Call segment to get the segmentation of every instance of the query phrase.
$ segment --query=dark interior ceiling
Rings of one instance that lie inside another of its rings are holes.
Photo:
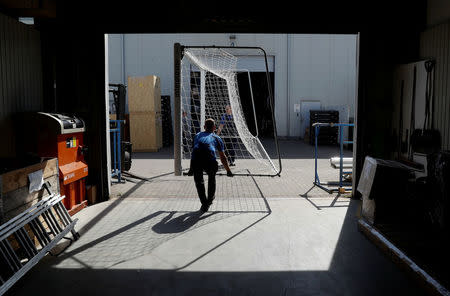
[[[245,1],[230,0],[216,1],[206,0],[188,1],[184,0],[148,1],[65,1],[47,0],[0,0],[0,11],[14,17],[25,16],[33,16],[38,22],[51,22],[55,20],[66,29],[70,27],[77,29],[87,28],[115,33],[170,32],[250,32],[273,33],[350,33],[366,30],[423,30],[426,16],[426,0],[418,1],[390,1],[384,0],[374,1],[312,1]]]
[[[138,1],[124,1],[95,7],[87,10],[78,8],[68,7],[63,8],[63,19],[68,20],[76,19],[78,14],[83,14],[88,23],[95,23],[97,27],[104,28],[110,32],[251,32],[274,33],[292,32],[325,33],[340,33],[355,32],[367,28],[384,30],[393,28],[413,30],[420,30],[425,22],[426,10],[426,1],[412,1],[402,4],[403,1],[314,1],[240,1],[232,0],[214,1],[206,0],[190,1],[180,0],[178,1],[153,1],[145,5]]]
[[[51,19],[56,17],[56,0],[0,0],[0,10],[6,14],[15,17],[32,17],[44,19]]]

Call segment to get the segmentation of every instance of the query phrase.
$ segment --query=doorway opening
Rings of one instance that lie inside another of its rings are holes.
[[[248,73],[240,72],[237,76],[239,92],[241,99],[242,106],[246,121],[250,131],[257,131],[261,138],[273,136],[273,125],[270,102],[270,98],[268,94],[267,76],[265,72],[250,72],[250,82],[249,79]],[[272,89],[272,93],[274,93],[275,72],[269,72],[270,82]],[[256,118],[256,127],[253,113],[252,94],[254,103]],[[275,103],[274,101],[274,108],[276,108]]]
[[[272,34],[236,34],[236,46],[241,42],[247,46],[254,44],[263,47],[268,53],[268,74],[272,92],[278,139],[284,141],[286,145],[280,146],[284,164],[289,159],[314,160],[314,147],[312,139],[310,111],[337,111],[339,115],[338,123],[354,123],[357,97],[357,58],[358,39],[357,35]],[[154,121],[160,123],[162,136],[174,135],[174,93],[173,68],[170,64],[173,60],[173,45],[179,41],[191,45],[228,45],[228,34],[110,34],[108,38],[109,55],[108,84],[121,84],[125,86],[126,92],[125,108],[126,128],[125,132],[134,146],[129,129],[133,113],[141,113],[146,110],[130,110],[130,78],[137,77],[158,76],[160,96],[166,99],[165,105],[171,110],[165,124],[161,114]],[[237,68],[243,70],[237,74],[237,85],[246,124],[252,134],[257,133],[266,147],[269,156],[273,158],[272,152],[274,128],[268,98],[268,85],[266,69],[262,69],[257,57],[250,54],[238,54]],[[135,167],[142,169],[142,176],[147,178],[160,174],[173,173],[173,141],[166,146],[159,147],[154,151],[132,151],[131,173]],[[326,163],[333,157],[339,155],[339,143],[336,141],[330,145],[320,144],[319,161]],[[346,144],[345,157],[353,157],[352,144]],[[351,128],[346,128],[344,137],[346,141],[351,139],[354,132]],[[201,130],[200,118],[197,118],[194,134]],[[331,170],[330,179],[337,179],[337,171]],[[273,46],[275,40],[285,40],[287,43]],[[140,129],[149,133],[150,128]],[[190,110],[193,115],[198,110]],[[202,106],[191,105],[197,109]],[[195,80],[194,85],[201,84]],[[254,108],[251,98],[253,94]]]

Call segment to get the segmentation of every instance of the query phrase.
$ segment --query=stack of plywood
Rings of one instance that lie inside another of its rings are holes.
[[[128,103],[129,111],[130,133],[130,141],[132,144],[133,152],[157,152],[162,146],[162,133],[161,110],[160,79],[156,76],[151,75],[140,77],[128,77]]]

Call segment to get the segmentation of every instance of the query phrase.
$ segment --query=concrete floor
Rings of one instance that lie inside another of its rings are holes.
[[[88,207],[76,215],[80,220],[76,227],[82,237],[57,257],[47,256],[9,291],[7,295],[51,294],[60,295],[333,295],[421,295],[421,290],[357,230],[356,224],[360,201],[329,194],[317,188],[311,188],[314,173],[311,146],[295,141],[285,141],[280,143],[283,161],[282,177],[217,177],[217,198],[207,214],[196,211],[200,208],[192,177],[176,177],[169,173],[173,168],[170,148],[154,154],[140,154],[133,160],[132,173],[154,178],[150,182],[136,181],[113,185],[112,191],[115,199]],[[336,155],[335,147],[326,147],[321,150],[319,165],[323,180],[337,180],[337,171],[329,168],[328,157]],[[233,170],[245,170],[241,161]]]

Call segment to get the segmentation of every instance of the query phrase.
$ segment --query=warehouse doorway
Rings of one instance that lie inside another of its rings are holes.
[[[274,124],[272,120],[271,109],[275,110],[275,98],[270,103],[268,80],[269,79],[272,94],[275,94],[275,55],[264,56],[258,55],[237,55],[237,68],[241,72],[238,72],[237,77],[238,86],[243,110],[249,130],[255,134],[258,134],[260,138],[273,138],[274,133],[273,128]]]
[[[250,73],[240,72],[237,77],[240,96],[243,110],[249,130],[255,134],[258,133],[260,137],[273,137],[273,132],[272,109],[271,104],[273,104],[273,108],[275,108],[275,102],[270,102],[269,92],[268,94],[267,76],[265,72],[248,72]],[[272,89],[272,93],[274,93],[274,78],[275,76],[274,72],[269,72],[270,82]]]
[[[325,111],[332,110],[340,112],[339,122],[351,122],[356,109],[357,71],[357,35],[344,35],[284,34],[269,34],[255,37],[267,42],[261,46],[268,49],[266,59],[251,52],[239,53],[238,48],[233,53],[237,58],[237,81],[239,94],[246,123],[250,132],[257,135],[268,148],[269,157],[274,157],[277,148],[273,138],[274,126],[278,126],[277,131],[278,139],[293,141],[303,147],[286,148],[289,152],[286,157],[291,158],[314,159],[314,146],[307,134],[312,132],[307,117],[309,113],[305,102],[315,102]],[[206,44],[215,43],[219,45],[227,34],[185,34],[181,35],[165,34],[113,34],[108,36],[109,61],[108,84],[123,84],[127,87],[126,113],[135,112],[141,114],[144,110],[129,108],[129,77],[145,77],[152,75],[160,77],[160,95],[168,98],[168,105],[171,110],[169,123],[173,123],[174,115],[173,73],[167,63],[173,60],[172,44],[182,37],[191,43]],[[156,165],[155,161],[161,162],[162,159],[173,160],[173,146],[158,148],[158,152],[145,152],[133,153],[132,168],[145,159],[147,163],[143,168],[152,166],[161,168],[160,173],[170,173],[174,168],[169,160],[165,166]],[[337,141],[331,147],[324,147],[325,154],[320,154],[319,158],[329,160],[331,156],[339,155]],[[287,43],[274,47],[268,40],[281,40]],[[268,83],[270,83],[274,101],[269,101]],[[248,38],[247,43],[256,42],[247,35],[238,35],[237,38]],[[196,113],[201,106],[194,102],[191,107],[195,109],[191,114]],[[191,118],[198,123],[194,132],[200,131],[200,119]],[[272,118],[271,102],[277,121],[275,125]],[[164,128],[163,134],[173,134],[173,124],[171,132]],[[197,81],[190,83],[200,88],[201,84]],[[200,73],[198,69],[192,69],[191,72]],[[112,100],[108,99],[109,107]],[[143,175],[148,178],[153,175]],[[254,104],[251,99],[253,94]],[[193,92],[193,96],[199,96]]]

